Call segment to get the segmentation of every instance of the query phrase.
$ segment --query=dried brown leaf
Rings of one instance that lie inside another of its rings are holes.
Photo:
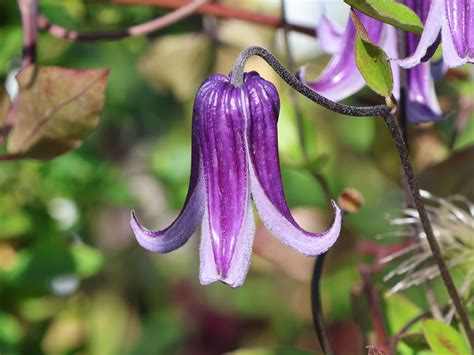
[[[20,87],[20,91],[8,115],[17,115],[6,119],[15,124],[10,134],[7,147],[9,153],[26,157],[44,160],[51,159],[79,146],[85,138],[97,127],[105,100],[105,91],[109,69],[73,69],[57,67],[42,67],[30,66],[23,69],[17,77]]]

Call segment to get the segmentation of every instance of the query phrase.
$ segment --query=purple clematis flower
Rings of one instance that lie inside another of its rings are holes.
[[[312,89],[334,101],[339,101],[346,98],[360,90],[365,86],[365,81],[359,72],[355,63],[355,55],[354,51],[356,34],[356,30],[351,20],[349,19],[344,30],[335,25],[330,19],[323,15],[317,30],[322,48],[328,53],[333,55],[329,63],[317,80],[305,82]],[[433,79],[431,75],[429,63],[422,63],[407,72],[408,88],[408,122],[417,123],[442,119],[442,113],[434,89]],[[397,35],[395,27],[383,23],[359,12],[357,12],[372,41],[384,49],[389,57],[398,58]],[[426,19],[429,0],[423,1],[406,0],[406,5],[411,7],[422,19]],[[397,99],[399,95],[399,69],[397,64],[394,60],[391,64],[394,81],[393,93]],[[412,34],[407,34],[407,53],[414,51],[418,43],[418,37]],[[300,80],[304,81],[305,74],[304,67],[297,75]]]
[[[159,231],[151,231],[141,226],[132,211],[131,226],[140,245],[153,252],[166,253],[178,248],[186,242],[198,225],[202,223],[200,254],[200,280],[203,285],[220,280],[234,287],[243,285],[250,263],[255,227],[250,200],[252,196],[260,216],[267,228],[285,244],[308,256],[318,255],[328,250],[338,238],[341,227],[342,213],[333,201],[335,218],[329,230],[321,233],[313,233],[303,230],[296,222],[289,211],[284,194],[279,163],[277,136],[277,123],[280,106],[279,97],[274,85],[260,77],[256,72],[245,73],[243,86],[235,87],[230,81],[230,77],[218,74],[213,75],[202,84],[195,98],[193,120],[192,147],[192,163],[189,190],[184,207],[177,219],[166,229]]]
[[[443,49],[443,59],[445,64],[449,67],[455,67],[460,66],[468,62],[474,63],[474,4],[473,0],[432,0],[431,2],[417,1],[424,7],[427,14],[423,32],[416,48],[407,58],[398,61],[399,65],[405,68],[410,68],[431,57],[439,43],[441,38]]]

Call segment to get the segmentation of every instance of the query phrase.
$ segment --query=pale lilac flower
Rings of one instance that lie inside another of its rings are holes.
[[[243,285],[250,263],[255,227],[250,198],[252,197],[262,221],[271,232],[285,244],[308,256],[318,255],[328,250],[336,241],[340,233],[342,216],[340,209],[333,203],[335,218],[329,230],[321,233],[311,233],[304,230],[296,223],[287,206],[280,173],[277,138],[277,123],[280,106],[279,97],[274,85],[260,77],[257,72],[245,73],[243,86],[235,87],[230,81],[230,77],[218,74],[213,75],[202,84],[195,98],[193,119],[191,176],[188,195],[183,209],[175,221],[166,229],[159,231],[151,231],[141,226],[132,211],[131,226],[140,245],[153,252],[166,253],[178,248],[186,242],[198,225],[202,223],[200,254],[200,280],[203,285],[220,280],[234,287]]]
[[[429,7],[427,17],[424,25],[424,29],[415,51],[405,59],[397,61],[403,68],[410,68],[431,57],[434,51],[439,44],[440,40],[443,48],[443,59],[446,65],[450,67],[455,67],[460,66],[468,62],[474,63],[474,4],[473,0],[433,0],[430,2],[418,1],[422,7]]]
[[[355,62],[355,55],[354,51],[356,34],[356,30],[351,20],[348,19],[345,29],[341,29],[328,18],[324,14],[317,28],[318,37],[322,47],[327,53],[333,55],[329,63],[317,80],[306,82],[312,89],[334,101],[340,101],[350,96],[365,87],[365,81],[359,72]],[[408,89],[408,122],[415,123],[442,119],[442,113],[434,90],[434,86],[429,63],[421,63],[414,68],[407,71]],[[361,13],[357,12],[372,41],[384,49],[390,58],[398,58],[397,37],[397,31],[393,26],[383,23]],[[422,2],[410,0],[406,0],[406,5],[411,7],[419,15],[422,20],[426,18],[429,0]],[[399,69],[397,64],[394,60],[391,65],[394,82],[393,92],[395,97],[399,97]],[[407,33],[407,52],[410,53],[415,50],[419,36]],[[305,72],[304,67],[297,75],[304,82]]]

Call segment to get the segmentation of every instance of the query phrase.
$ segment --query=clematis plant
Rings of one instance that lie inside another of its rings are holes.
[[[255,72],[245,73],[242,86],[234,86],[230,77],[218,74],[212,75],[202,84],[195,98],[193,118],[192,149],[192,163],[189,190],[184,207],[177,219],[166,229],[154,232],[143,227],[132,212],[131,225],[137,240],[142,247],[157,253],[166,253],[177,249],[187,241],[198,225],[202,222],[200,253],[200,280],[203,285],[220,280],[234,287],[242,286],[249,268],[255,228],[250,199],[253,198],[260,217],[268,229],[285,244],[306,255],[313,256],[326,252],[336,241],[340,233],[342,216],[341,210],[332,201],[335,217],[332,225],[326,232],[314,233],[303,230],[292,217],[285,198],[280,171],[277,136],[277,123],[280,106],[278,93],[273,84],[263,79]]]
[[[317,29],[318,35],[322,48],[329,54],[333,55],[329,63],[317,80],[305,82],[305,69],[300,70],[297,76],[315,91],[335,101],[343,100],[361,89],[365,86],[365,82],[356,65],[354,52],[355,48],[356,28],[349,18],[344,30],[331,21],[327,16],[323,15]],[[421,63],[407,71],[408,96],[407,115],[408,122],[415,123],[438,120],[443,117],[434,89],[433,79],[431,75],[430,63]],[[389,57],[398,59],[398,48],[397,31],[393,26],[383,23],[364,14],[356,11],[371,40],[384,49]],[[426,20],[428,13],[428,7],[430,0],[422,1],[406,0],[405,4],[417,13],[422,21]],[[394,82],[393,92],[395,97],[399,99],[399,89],[400,85],[398,64],[394,60],[391,64]],[[418,45],[419,37],[411,33],[406,33],[406,50],[408,54],[413,53]]]
[[[474,63],[474,4],[472,0],[434,0],[424,2],[420,4],[428,13],[425,23],[423,32],[416,48],[408,57],[397,62],[404,68],[411,68],[430,58],[441,41],[443,49],[443,59],[445,64],[450,67],[456,67],[464,64],[468,62]]]

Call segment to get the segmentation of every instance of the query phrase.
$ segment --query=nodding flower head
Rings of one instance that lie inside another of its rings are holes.
[[[474,278],[472,267],[474,260],[474,205],[464,197],[457,195],[446,198],[435,197],[426,191],[420,191],[428,204],[427,209],[432,225],[434,234],[439,244],[449,269],[457,269],[465,273],[464,288],[468,289]],[[405,235],[414,239],[408,246],[381,260],[383,264],[408,255],[398,266],[385,276],[385,281],[398,277],[399,281],[392,287],[389,293],[393,293],[424,282],[439,276],[439,270],[433,259],[418,213],[415,209],[408,208],[403,210],[403,217],[390,217],[391,224],[400,226],[404,229],[395,233],[397,235]]]
[[[303,230],[292,217],[286,201],[281,178],[277,137],[277,123],[280,107],[279,96],[274,85],[260,77],[256,72],[245,73],[243,84],[237,87],[231,83],[231,76],[213,75],[202,84],[195,98],[193,117],[192,140],[192,160],[189,190],[183,209],[175,221],[166,229],[159,231],[151,231],[140,225],[132,211],[131,226],[140,245],[153,252],[166,253],[176,249],[186,242],[198,225],[202,223],[200,253],[200,280],[203,285],[220,280],[235,288],[243,284],[250,264],[255,227],[251,204],[251,196],[261,218],[268,229],[285,244],[308,256],[314,256],[325,252],[337,241],[341,228],[342,213],[333,201],[335,217],[332,226],[326,232],[314,233]]]

